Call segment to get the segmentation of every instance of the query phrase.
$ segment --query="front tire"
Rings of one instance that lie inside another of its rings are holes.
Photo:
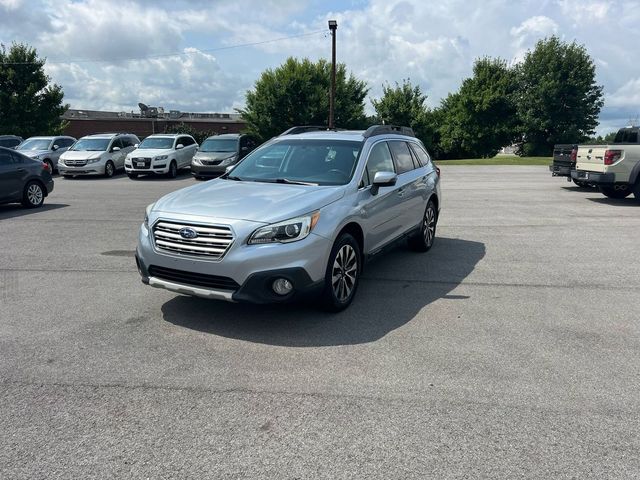
[[[109,178],[113,177],[113,176],[115,172],[115,167],[112,161],[108,160],[105,166],[105,177]]]
[[[640,203],[640,179],[639,177],[636,181],[635,185],[633,186],[632,191],[634,195],[634,201],[635,199],[636,203]]]
[[[626,187],[623,189],[616,189],[613,187],[600,187],[600,191],[606,196],[612,199],[623,199],[627,197],[632,193],[630,188]]]
[[[24,207],[29,208],[36,208],[41,207],[44,201],[45,194],[42,186],[39,182],[35,181],[29,181],[25,186],[23,194],[23,198],[22,203]]]
[[[343,233],[336,241],[332,249],[328,262],[325,277],[325,284],[324,289],[320,298],[320,307],[326,311],[337,312],[344,310],[350,305],[354,298],[358,287],[361,270],[361,261],[362,257],[359,244],[353,236],[347,233]]]
[[[173,179],[177,177],[177,165],[175,161],[172,161],[170,164],[168,173],[167,174],[168,178],[172,178]]]
[[[437,208],[433,200],[429,200],[423,216],[419,232],[409,238],[408,242],[411,249],[420,252],[425,252],[431,249],[435,239],[438,216]]]

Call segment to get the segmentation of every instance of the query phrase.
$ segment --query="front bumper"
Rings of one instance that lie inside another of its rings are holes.
[[[84,166],[80,166],[78,167],[63,165],[59,162],[57,166],[58,173],[61,175],[103,175],[105,172],[105,164],[88,164]]]
[[[144,226],[140,228],[139,243],[136,252],[136,261],[143,283],[178,293],[211,299],[262,304],[269,303],[283,303],[311,297],[319,293],[323,287],[327,260],[331,247],[331,241],[313,233],[301,241],[283,244],[247,245],[244,241],[244,235],[238,237],[221,261],[209,261],[188,256],[163,253],[155,249],[150,236]],[[278,278],[285,278],[293,284],[292,292],[282,296],[275,293],[272,288],[273,281]]]
[[[192,175],[206,177],[206,176],[215,177],[225,173],[227,168],[233,165],[200,165],[193,163],[191,165],[191,171]]]
[[[169,170],[169,162],[163,160],[162,163],[151,164],[148,168],[136,168],[129,164],[125,164],[125,174],[167,174]]]
[[[571,178],[575,180],[580,181],[587,182],[591,184],[602,185],[613,185],[615,182],[615,173],[606,173],[594,172],[582,170],[573,170],[571,173]]]

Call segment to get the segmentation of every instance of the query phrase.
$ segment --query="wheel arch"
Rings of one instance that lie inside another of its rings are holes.
[[[344,233],[348,233],[354,237],[358,243],[359,249],[360,247],[361,264],[363,263],[362,260],[365,256],[364,247],[364,232],[361,226],[355,221],[351,221],[342,227],[334,239],[336,240]]]

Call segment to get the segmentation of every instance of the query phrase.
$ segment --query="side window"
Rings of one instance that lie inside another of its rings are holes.
[[[176,148],[177,146],[177,145],[181,144],[186,147],[188,145],[186,137],[178,137],[177,141],[176,142]]]
[[[112,142],[111,149],[112,152],[114,147],[119,147],[121,150],[123,147],[122,142],[120,138],[117,138]]]
[[[638,131],[636,130],[630,130],[628,133],[628,137],[626,141],[626,143],[638,143]]]
[[[133,144],[130,137],[123,137],[119,140],[121,140],[123,148],[127,148],[133,146]]]
[[[53,142],[52,148],[53,147],[57,146],[59,148],[64,148],[65,146],[65,139],[59,138]]]
[[[431,160],[428,154],[421,146],[414,144],[410,144],[410,147],[412,151],[420,162],[421,166],[427,166]]]
[[[14,163],[13,158],[10,152],[4,150],[0,150],[0,166],[4,166],[11,165]]]
[[[373,146],[369,154],[365,171],[365,174],[363,180],[366,187],[371,184],[377,172],[385,171],[392,172],[396,172],[389,147],[386,142],[379,142]]]
[[[410,171],[414,169],[414,164],[408,146],[406,142],[400,141],[389,141],[389,146],[393,155],[397,169],[397,173],[400,174]]]

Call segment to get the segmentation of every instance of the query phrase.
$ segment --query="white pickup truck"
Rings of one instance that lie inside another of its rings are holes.
[[[612,145],[578,145],[576,169],[570,173],[573,180],[597,185],[602,193],[609,198],[624,198],[633,193],[636,200],[640,203],[640,146],[639,137],[640,127],[626,127],[619,130]]]

